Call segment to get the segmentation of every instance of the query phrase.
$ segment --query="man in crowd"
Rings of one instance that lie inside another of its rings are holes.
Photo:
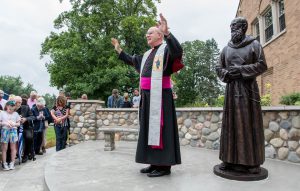
[[[138,89],[134,89],[134,97],[132,98],[132,102],[133,108],[138,108],[139,107],[140,99],[139,90]]]
[[[35,91],[31,91],[29,99],[28,99],[27,103],[30,108],[31,109],[36,103],[37,96],[37,92]]]
[[[119,91],[117,89],[113,89],[112,91],[112,95],[108,97],[107,106],[109,108],[121,108],[123,105],[123,97],[119,95]]]

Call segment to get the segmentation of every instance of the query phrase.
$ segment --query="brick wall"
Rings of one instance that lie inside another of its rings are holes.
[[[296,92],[300,92],[300,33],[300,1],[294,0],[285,0],[285,12],[286,30],[280,34],[277,38],[270,41],[266,44],[263,44],[265,54],[267,62],[269,68],[272,68],[273,72],[269,75],[264,75],[257,79],[260,86],[261,93],[263,93],[264,88],[262,88],[266,81],[271,81],[272,85],[271,89],[272,99],[272,105],[278,105],[281,96],[291,93]],[[237,13],[238,16],[243,16],[248,20],[249,26],[247,34],[253,34],[251,23],[256,19],[258,15],[262,13],[272,4],[272,0],[262,0],[260,5],[260,1],[256,0],[241,0]],[[261,79],[266,78],[268,79]]]

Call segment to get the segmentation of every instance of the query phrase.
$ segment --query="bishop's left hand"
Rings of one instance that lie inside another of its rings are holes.
[[[157,27],[162,31],[165,36],[168,36],[170,33],[168,29],[167,21],[166,19],[162,14],[161,12],[159,15],[160,16],[160,20],[157,24]]]

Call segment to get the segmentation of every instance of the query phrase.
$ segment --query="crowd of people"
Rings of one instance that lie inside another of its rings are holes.
[[[54,106],[47,106],[45,100],[42,96],[38,96],[36,91],[32,91],[29,96],[25,95],[18,96],[14,95],[9,95],[8,100],[4,99],[4,92],[0,89],[0,120],[1,136],[2,166],[4,171],[13,170],[15,167],[15,162],[17,158],[20,162],[25,163],[29,160],[35,161],[36,159],[35,155],[43,155],[46,151],[46,134],[49,124],[53,123],[56,137],[56,151],[59,151],[65,148],[67,144],[68,134],[70,123],[68,118],[69,112],[69,107],[67,103],[68,95],[64,95],[64,92],[60,92],[59,96],[56,99]]]
[[[131,100],[130,97],[128,93],[126,91],[123,95],[123,96],[120,95],[118,90],[117,89],[113,89],[112,91],[112,95],[108,97],[107,103],[107,107],[110,108],[137,108],[139,107],[140,97],[139,93],[139,89],[134,89],[133,96]]]

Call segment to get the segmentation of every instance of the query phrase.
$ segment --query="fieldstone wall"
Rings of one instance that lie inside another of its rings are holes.
[[[263,122],[265,138],[265,143],[266,157],[298,163],[300,163],[300,107],[294,106],[282,106],[278,107],[263,107]],[[71,143],[76,144],[82,141],[91,140],[103,140],[104,136],[103,132],[99,131],[99,128],[106,127],[138,128],[138,109],[116,109],[102,108],[103,103],[97,102],[85,102],[76,100],[76,102],[71,102],[71,136],[70,134]],[[218,150],[220,145],[219,139],[221,132],[221,126],[223,114],[222,108],[177,108],[176,112],[179,132],[180,142],[181,146],[191,145],[189,146]],[[135,133],[118,133],[115,138],[117,140],[136,141],[139,136]]]
[[[291,162],[300,163],[300,107],[289,106],[289,107],[282,106],[278,107],[263,107],[263,122],[265,138],[265,152],[266,158],[270,158],[282,160],[286,160]],[[221,126],[223,114],[222,108],[192,108],[180,109],[177,109],[177,118],[179,131],[180,143],[182,145],[189,145],[195,147],[199,147],[216,150],[219,149],[220,144],[219,140],[221,132]]]
[[[98,134],[97,139],[100,140],[104,139],[104,135],[102,131],[101,133],[98,128],[107,127],[117,127],[130,128],[134,128],[138,129],[139,128],[138,121],[138,110],[136,109],[126,108],[128,109],[119,108],[121,109],[98,109],[97,112],[97,130]],[[131,141],[137,141],[138,137],[138,133],[121,132],[115,134],[115,139],[116,141],[120,140]]]
[[[70,123],[70,144],[77,144],[83,141],[90,140],[96,140],[97,136],[96,127],[97,129],[97,114],[96,110],[103,107],[104,106],[104,102],[103,101],[95,100],[67,100],[70,104],[70,117],[69,115]]]

